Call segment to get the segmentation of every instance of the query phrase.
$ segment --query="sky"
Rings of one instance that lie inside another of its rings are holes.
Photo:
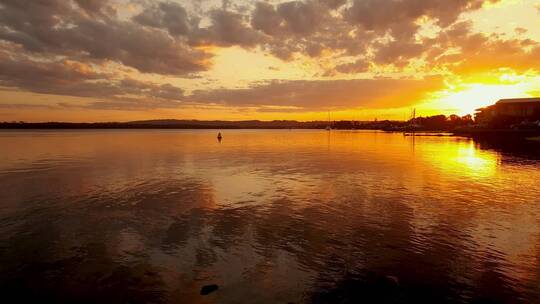
[[[155,119],[245,120],[327,120],[329,115],[334,120],[408,119],[415,108],[417,115],[453,114],[467,115],[502,98],[540,96],[540,0],[315,0],[293,1],[200,0],[191,1],[170,0],[0,0],[0,121],[56,121],[79,122],[125,121]]]

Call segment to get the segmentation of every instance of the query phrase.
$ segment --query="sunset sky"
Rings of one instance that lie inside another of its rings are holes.
[[[474,109],[494,102],[501,98],[540,96],[540,0],[317,0],[293,1],[199,0],[195,1],[105,0],[0,0],[0,121],[125,121],[145,119],[212,119],[235,120],[260,119],[326,120],[329,111],[333,119],[371,120],[375,119],[407,119],[414,107],[419,115],[473,113]]]

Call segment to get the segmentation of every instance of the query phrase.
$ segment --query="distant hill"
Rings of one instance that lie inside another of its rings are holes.
[[[329,122],[319,121],[303,122],[282,120],[268,121],[251,120],[241,121],[222,121],[218,120],[212,121],[163,119],[161,120],[149,120],[125,122],[82,123],[52,122],[33,123],[19,122],[6,122],[0,123],[0,129],[286,129],[290,128],[309,129],[314,129],[325,128]]]
[[[327,122],[318,121],[306,122],[302,122],[286,120],[263,121],[257,120],[233,121],[213,120],[215,121],[191,120],[184,120],[165,119],[161,120],[148,120],[127,122],[132,125],[171,126],[193,126],[191,127],[226,128],[305,128],[322,127],[326,126]]]

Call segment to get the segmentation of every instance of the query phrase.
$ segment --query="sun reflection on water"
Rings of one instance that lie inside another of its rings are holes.
[[[540,297],[539,271],[540,209],[538,205],[540,169],[539,160],[483,147],[468,139],[440,136],[405,136],[395,133],[345,131],[227,130],[221,143],[215,140],[216,131],[154,131],[52,132],[45,136],[39,132],[0,136],[0,146],[9,148],[0,151],[0,189],[3,204],[0,213],[1,260],[0,283],[26,282],[52,293],[107,299],[118,294],[135,297],[157,296],[165,302],[199,303],[200,284],[219,283],[219,290],[207,303],[241,302],[246,298],[258,303],[305,302],[305,296],[333,290],[350,273],[372,272],[398,277],[408,302],[421,303],[426,294],[437,296],[428,303],[468,303],[471,298],[485,295],[500,299],[520,297],[527,300]]]
[[[464,140],[456,142],[453,139],[451,142],[429,141],[424,142],[420,149],[422,157],[427,160],[435,167],[441,170],[446,174],[450,174],[462,178],[485,178],[494,177],[497,173],[497,169],[500,162],[500,156],[497,152],[493,151],[480,150],[472,140]]]

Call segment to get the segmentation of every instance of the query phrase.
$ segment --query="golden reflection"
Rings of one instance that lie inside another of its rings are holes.
[[[458,147],[457,152],[456,162],[462,166],[466,171],[471,172],[475,175],[485,176],[483,177],[492,176],[495,174],[498,162],[498,158],[496,153],[492,152],[481,151],[475,147],[474,143],[471,141],[467,147]]]
[[[77,263],[91,259],[73,259],[73,251],[62,248],[79,248],[84,255],[87,248],[104,261],[102,272],[112,272],[116,262],[142,265],[155,272],[164,294],[174,295],[179,288],[196,297],[199,288],[192,281],[209,280],[227,288],[231,278],[241,287],[232,292],[245,299],[245,290],[258,290],[272,296],[276,290],[292,294],[286,300],[296,302],[314,274],[328,278],[328,268],[359,270],[390,269],[392,275],[404,277],[413,269],[425,268],[427,277],[453,286],[472,278],[495,274],[502,283],[537,283],[539,225],[538,190],[537,183],[540,173],[536,164],[515,168],[517,160],[501,162],[499,152],[482,150],[471,141],[454,137],[406,136],[397,133],[307,130],[221,130],[224,140],[218,144],[215,130],[130,131],[95,131],[5,132],[0,138],[0,146],[8,148],[0,162],[0,190],[3,194],[3,219],[12,217],[21,223],[13,238],[17,243],[31,242],[29,252],[35,240],[60,245],[52,253],[73,270],[72,277],[85,278]],[[25,262],[18,253],[8,257],[16,266]],[[181,282],[170,279],[184,274],[193,275]],[[44,211],[28,217],[30,206]],[[276,299],[268,300],[256,296],[254,302],[281,302]],[[137,268],[128,268],[132,277],[139,278]],[[29,229],[37,238],[27,239]]]
[[[492,177],[496,175],[499,162],[499,156],[496,152],[481,150],[476,147],[473,141],[469,140],[465,141],[456,141],[453,139],[442,143],[434,140],[431,141],[427,140],[417,147],[420,151],[422,158],[441,170],[446,174],[457,175],[461,177],[480,178]]]

